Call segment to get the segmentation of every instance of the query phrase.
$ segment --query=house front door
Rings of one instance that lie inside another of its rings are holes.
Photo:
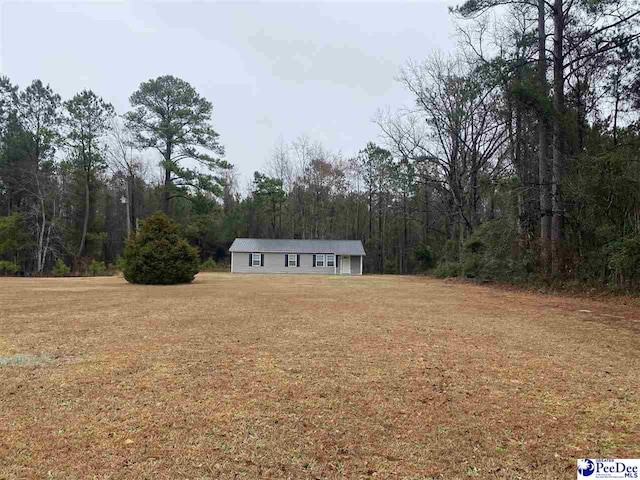
[[[343,274],[350,274],[351,272],[351,265],[350,256],[341,256],[340,269],[340,273]]]

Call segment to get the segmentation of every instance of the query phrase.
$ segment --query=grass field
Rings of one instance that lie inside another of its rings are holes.
[[[165,287],[132,286],[120,278],[18,279],[0,278],[0,478],[116,479],[121,478],[374,478],[423,479],[493,478],[510,479],[575,479],[576,457],[640,457],[640,308],[635,304],[545,296],[415,277],[245,276],[213,273],[199,275],[194,284]]]

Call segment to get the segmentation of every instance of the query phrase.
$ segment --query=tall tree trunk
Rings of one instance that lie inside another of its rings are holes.
[[[131,230],[131,192],[130,183],[129,179],[127,179],[126,186],[126,201],[125,206],[126,204],[127,226],[127,238],[131,237],[130,236]]]
[[[369,239],[370,241],[372,237],[373,227],[373,197],[371,185],[368,190],[368,208],[369,224],[368,228],[369,234]]]
[[[38,238],[37,263],[37,272],[42,273],[44,269],[44,264],[46,256],[44,237],[47,222],[46,217],[46,212],[44,200],[41,196],[40,201],[40,206],[41,210],[42,222],[41,226],[39,226]]]
[[[355,204],[356,217],[355,220],[355,230],[353,238],[362,238],[360,227],[360,206],[359,208],[360,203],[356,197]]]
[[[169,199],[170,195],[171,175],[171,169],[170,165],[172,153],[172,147],[171,142],[167,142],[167,143],[164,155],[165,169],[164,182],[162,194],[161,199],[161,208],[162,212],[168,215],[169,211]]]
[[[548,157],[548,127],[546,101],[547,91],[546,72],[547,68],[546,61],[545,0],[538,0],[538,49],[537,78],[541,101],[538,111],[538,159],[539,181],[540,211],[540,261],[543,272],[548,275],[550,269],[551,257],[550,245],[551,239],[551,223],[552,215],[550,171]]]
[[[532,227],[531,222],[532,213],[531,194],[530,190],[531,186],[530,170],[529,159],[525,158],[523,146],[523,118],[522,103],[517,99],[514,106],[515,114],[515,132],[511,131],[509,135],[513,135],[513,156],[520,181],[520,187],[518,191],[518,209],[519,217],[518,226],[519,240],[521,247],[526,248],[529,240]]]
[[[424,235],[423,241],[426,243],[428,240],[428,236],[430,227],[429,210],[429,206],[430,202],[428,186],[428,177],[425,173],[424,182],[424,231],[423,235]]]
[[[552,275],[560,275],[562,266],[562,245],[564,229],[564,214],[561,189],[564,170],[564,156],[565,138],[563,125],[564,119],[564,64],[563,45],[564,21],[563,0],[555,0],[553,17],[554,21],[553,55],[554,59],[554,77],[553,81],[554,87],[553,104],[554,108],[553,123],[553,157],[552,180],[552,206],[553,214],[551,234],[552,258]]]
[[[171,180],[171,172],[169,169],[165,169],[164,183],[162,192],[161,201],[161,208],[162,212],[168,215],[169,211],[169,192]]]
[[[37,221],[37,231],[38,241],[36,253],[36,269],[37,273],[43,273],[47,250],[45,246],[45,230],[47,226],[47,220],[45,199],[43,190],[41,187],[36,163],[36,169],[34,179],[36,184],[38,197],[37,198],[38,207],[40,210],[39,215],[42,219],[42,223],[40,225],[40,217]]]
[[[471,213],[471,229],[475,229],[480,223],[479,206],[479,198],[478,175],[478,166],[475,157],[472,161],[472,169],[470,177],[470,191],[471,197],[470,201]]]
[[[459,206],[458,212],[458,216],[457,220],[458,224],[458,249],[459,253],[458,256],[460,261],[464,261],[464,255],[465,231],[466,227],[464,219],[464,215],[463,208]]]
[[[409,237],[408,213],[407,204],[406,194],[405,192],[404,207],[404,222],[403,241],[402,264],[402,273],[407,273],[408,269],[408,257],[407,252]]]
[[[43,248],[42,265],[43,269],[46,262],[47,255],[50,247],[51,238],[52,236],[52,232],[54,225],[53,219],[55,218],[56,214],[56,202],[54,198],[53,204],[52,217],[52,221],[49,222],[47,229],[46,241]]]
[[[519,108],[519,101],[514,103],[513,96],[507,93],[506,95],[507,103],[507,132],[509,140],[509,146],[511,162],[515,168],[517,177],[519,178],[521,185],[517,193],[518,220],[517,225],[517,232],[521,241],[524,230],[523,220],[525,208],[524,207],[524,179],[522,173],[522,166],[520,162],[518,138],[517,139],[520,125]],[[505,92],[508,92],[509,85],[504,85]],[[516,118],[515,125],[515,133],[514,130],[514,113]]]
[[[383,196],[382,188],[379,189],[378,196],[378,247],[379,263],[379,267],[380,273],[384,273],[384,254],[383,231],[383,216],[382,212]]]
[[[135,231],[137,230],[137,226],[136,197],[135,193],[136,189],[135,175],[132,173],[128,182],[128,190],[129,188],[128,196],[129,194],[128,202],[130,210],[129,211],[129,215],[131,228]]]
[[[619,66],[615,75],[615,91],[614,89],[615,98],[613,118],[613,141],[615,147],[618,143],[617,133],[618,127],[617,128],[618,122],[619,106],[621,98],[620,97],[620,81],[621,69]]]
[[[276,229],[277,227],[277,206],[275,201],[273,202],[272,203],[272,232],[273,238],[278,238]]]
[[[289,201],[288,205],[291,207],[287,209],[290,211],[291,222],[291,238],[298,238],[297,235],[297,209],[295,205],[295,199],[292,197]]]
[[[87,173],[85,180],[85,210],[84,215],[82,235],[78,252],[77,256],[82,256],[85,250],[86,240],[88,228],[90,208],[90,196],[89,181],[90,183],[89,173]]]

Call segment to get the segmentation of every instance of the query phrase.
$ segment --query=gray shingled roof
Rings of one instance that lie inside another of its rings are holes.
[[[366,255],[361,240],[309,240],[287,239],[268,239],[236,238],[230,248],[230,252],[245,252],[290,253],[332,253],[340,255]]]

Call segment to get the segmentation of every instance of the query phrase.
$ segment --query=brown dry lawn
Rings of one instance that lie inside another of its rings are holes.
[[[607,302],[530,294],[414,277],[355,277],[230,275],[201,273],[193,284],[167,287],[133,286],[118,278],[0,279],[0,478],[132,479],[198,478],[353,478],[454,479],[462,478],[539,479],[575,478],[576,457],[640,457],[640,314],[637,303]]]

